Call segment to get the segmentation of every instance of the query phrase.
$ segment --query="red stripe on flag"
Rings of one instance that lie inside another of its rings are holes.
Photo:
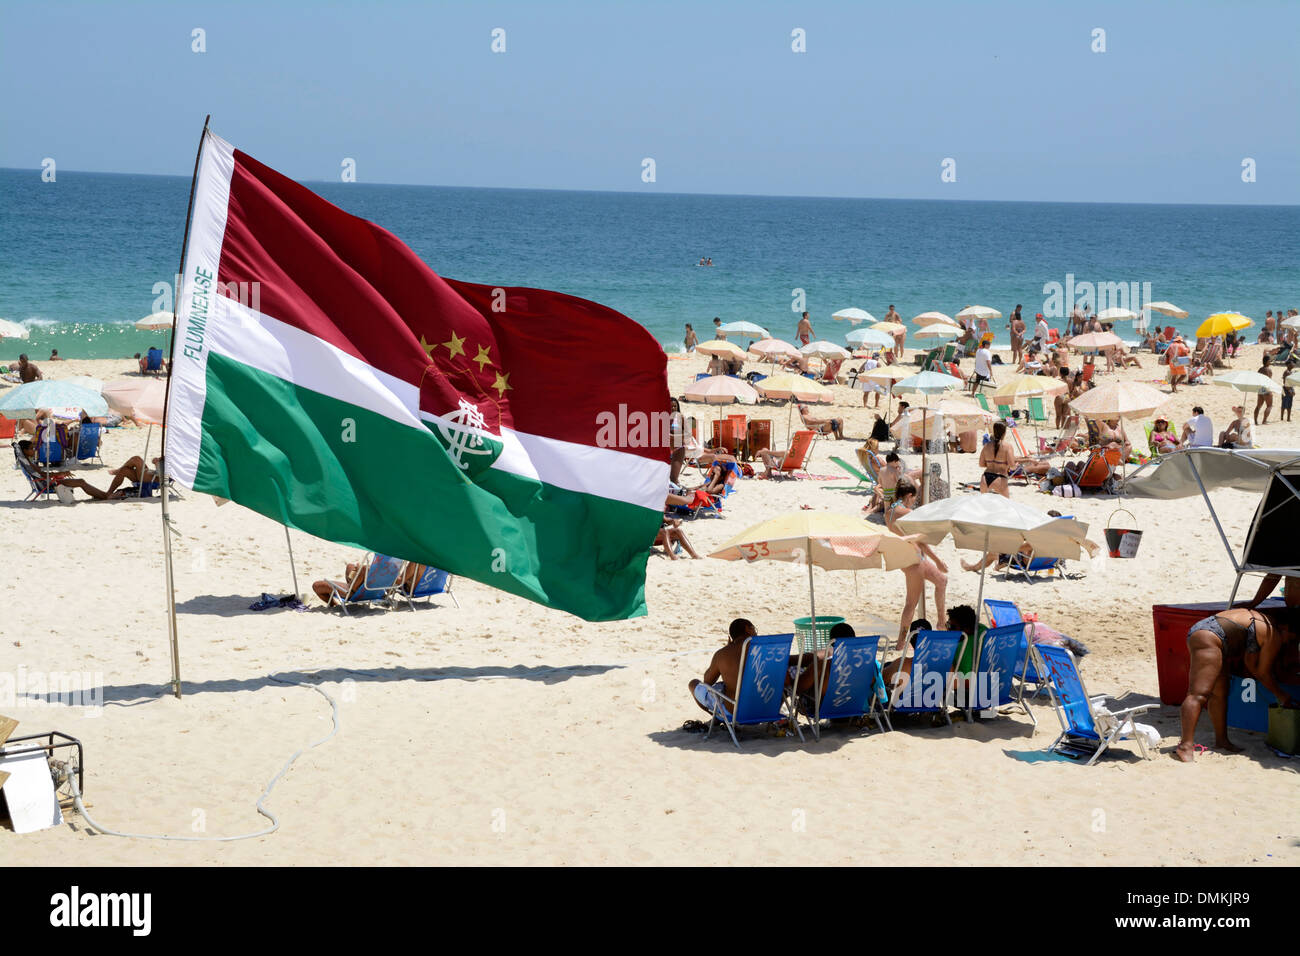
[[[389,231],[344,211],[237,149],[218,278],[229,295],[242,297],[264,314],[306,332],[395,377],[420,387],[422,409],[439,416],[455,411],[463,398],[476,404],[492,432],[502,427],[583,445],[612,447],[662,462],[669,457],[659,429],[643,445],[635,428],[606,429],[598,442],[598,418],[605,412],[633,425],[667,410],[666,357],[650,333],[630,318],[596,303],[553,291],[480,285],[441,278]]]

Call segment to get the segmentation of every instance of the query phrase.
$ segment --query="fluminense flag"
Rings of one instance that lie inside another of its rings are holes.
[[[650,334],[633,320],[593,302],[551,291],[471,284],[440,277],[388,231],[343,211],[208,132],[202,145],[177,314],[165,445],[167,471],[182,485],[236,502],[311,535],[438,567],[594,621],[644,614],[644,565],[662,519],[668,472],[666,355]]]

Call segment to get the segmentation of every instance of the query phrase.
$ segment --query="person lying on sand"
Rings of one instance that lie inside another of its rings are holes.
[[[1280,706],[1293,707],[1296,703],[1276,679],[1275,668],[1285,648],[1296,643],[1300,622],[1300,578],[1288,577],[1285,594],[1287,608],[1284,612],[1271,615],[1248,608],[1235,608],[1206,617],[1189,628],[1187,640],[1190,657],[1188,691],[1181,707],[1181,739],[1174,753],[1176,759],[1192,763],[1195,758],[1195,729],[1203,709],[1208,709],[1215,737],[1214,748],[1230,752],[1242,750],[1229,740],[1227,730],[1228,691],[1231,675],[1241,673],[1254,678],[1275,695]]]

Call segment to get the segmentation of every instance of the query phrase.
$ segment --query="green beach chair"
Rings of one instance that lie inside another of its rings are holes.
[[[1036,426],[1040,424],[1046,423],[1048,419],[1045,410],[1042,397],[1037,396],[1027,398],[1028,402],[1029,422]]]
[[[1004,404],[997,404],[997,414],[1004,420],[1010,420],[1014,417],[1010,405]]]
[[[839,457],[833,456],[829,456],[831,461],[853,477],[857,479],[857,483],[851,490],[856,490],[864,485],[869,489],[874,487],[875,483],[873,479],[869,476]]]
[[[991,411],[987,398],[982,391],[976,391],[976,397],[981,407],[986,411]]]

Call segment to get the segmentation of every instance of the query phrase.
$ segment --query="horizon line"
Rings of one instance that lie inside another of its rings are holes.
[[[357,181],[346,183],[332,180],[300,179],[295,182],[310,184],[466,190],[577,193],[600,193],[622,195],[678,197],[683,196],[700,197],[889,202],[956,202],[979,203],[1093,205],[1254,207],[1259,208],[1298,208],[1300,203],[1207,201],[1197,202],[1154,202],[1126,200],[1006,199],[860,196],[762,193],[729,193],[591,188],[582,189],[566,187],[455,185],[424,183],[379,182]],[[183,174],[128,172],[113,171],[69,169],[62,172],[88,175],[185,179]],[[0,166],[0,172],[14,172],[41,173],[41,167],[14,167]]]

